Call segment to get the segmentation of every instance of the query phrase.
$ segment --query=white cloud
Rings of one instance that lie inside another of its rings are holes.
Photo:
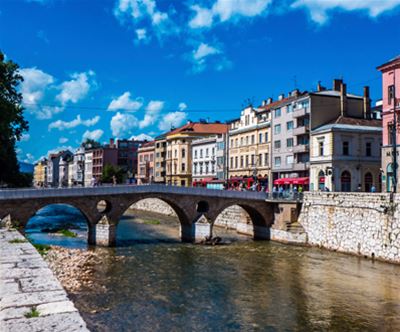
[[[313,21],[319,24],[323,24],[327,22],[330,10],[339,9],[348,11],[363,10],[367,12],[369,16],[376,17],[387,11],[395,8],[395,7],[400,5],[400,0],[353,0],[349,1],[343,0],[297,0],[290,6],[293,8],[304,8],[308,10]]]
[[[193,72],[197,73],[203,71],[207,67],[207,63],[210,57],[215,57],[214,61],[213,61],[215,70],[220,70],[225,68],[225,63],[230,63],[224,56],[222,50],[214,46],[211,46],[205,43],[201,43],[193,50],[189,59],[193,64]]]
[[[75,73],[71,75],[71,80],[63,82],[58,88],[62,91],[55,97],[63,105],[67,104],[68,102],[75,103],[84,98],[88,93],[91,87],[97,83],[94,80],[95,73],[92,71],[86,71],[88,72]]]
[[[145,20],[149,20],[155,34],[159,37],[162,35],[168,35],[175,34],[178,29],[177,27],[170,18],[167,12],[163,12],[157,9],[156,0],[117,0],[114,12],[115,17],[122,23],[125,23],[127,20],[134,24],[134,25]],[[138,35],[137,30],[136,33]]]
[[[126,92],[117,98],[112,100],[107,109],[109,111],[125,110],[128,111],[136,111],[142,107],[143,103],[141,99],[132,100],[130,92]]]
[[[193,29],[202,28],[208,28],[212,26],[216,19],[221,22],[225,22],[234,19],[238,19],[242,17],[253,17],[264,14],[267,8],[271,4],[272,0],[222,0],[216,0],[210,9],[194,5],[190,7],[195,12],[195,16],[189,21],[189,27]]]
[[[64,144],[69,141],[69,139],[65,137],[60,137],[59,142],[60,144]]]
[[[97,129],[92,131],[86,130],[82,137],[82,141],[86,141],[87,139],[91,139],[97,141],[101,138],[104,132],[100,129]]]
[[[148,40],[147,31],[145,28],[139,28],[141,29],[137,29],[135,30],[136,36],[138,41],[146,41]]]
[[[185,111],[183,110],[187,109],[187,104],[183,102],[182,102],[180,103],[179,103],[178,107],[180,111]]]
[[[155,100],[149,102],[146,108],[146,112],[144,118],[140,121],[139,126],[140,128],[144,128],[154,124],[157,120],[158,118],[160,113],[164,107],[164,101]]]
[[[158,128],[163,131],[166,131],[171,129],[171,127],[178,127],[183,124],[187,117],[187,113],[179,111],[175,111],[177,112],[171,112],[166,114],[159,123]]]
[[[35,112],[37,119],[43,120],[46,119],[50,119],[54,116],[53,115],[60,113],[64,111],[64,108],[60,106],[39,106],[35,108]]]
[[[22,135],[20,141],[29,141],[30,139],[30,134],[28,133],[26,133]]]
[[[27,153],[25,156],[25,160],[24,158],[23,162],[28,163],[32,163],[34,161],[34,157],[31,153]]]
[[[97,124],[100,119],[100,116],[96,116],[91,119],[83,120],[82,120],[80,115],[77,115],[76,119],[69,121],[58,120],[53,122],[49,124],[48,128],[49,130],[53,129],[57,129],[61,131],[67,129],[75,128],[76,127],[80,125],[82,125],[88,127],[92,126],[96,124]]]
[[[197,49],[193,51],[193,59],[199,62],[204,61],[204,58],[208,57],[208,56],[221,53],[222,52],[218,49],[209,45],[204,43],[200,43]]]
[[[21,84],[21,90],[23,101],[24,106],[28,108],[32,113],[36,113],[38,108],[37,104],[41,102],[44,96],[46,91],[50,85],[54,82],[54,77],[35,67],[31,68],[23,68],[19,70],[19,72],[25,80]]]
[[[152,141],[154,138],[152,136],[142,133],[141,134],[134,136],[136,135],[131,136],[130,139],[132,140],[145,141],[143,140]]]
[[[118,137],[120,137],[126,135],[132,134],[133,131],[135,127],[137,127],[139,123],[137,118],[131,114],[117,112],[112,118],[110,124],[113,136]]]

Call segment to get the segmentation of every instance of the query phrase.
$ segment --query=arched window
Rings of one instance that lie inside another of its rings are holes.
[[[386,184],[387,192],[391,192],[392,191],[393,181],[393,168],[391,163],[387,165],[386,176]]]
[[[351,174],[347,171],[343,171],[341,175],[341,191],[344,192],[350,192],[351,190]]]
[[[325,175],[324,171],[320,170],[318,176],[318,190],[323,191],[325,187]]]
[[[364,184],[365,190],[366,192],[370,192],[371,190],[371,188],[373,184],[373,177],[371,173],[369,172],[367,172],[364,177]]]

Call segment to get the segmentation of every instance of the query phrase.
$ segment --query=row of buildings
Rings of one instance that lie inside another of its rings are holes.
[[[369,88],[365,86],[361,95],[350,93],[343,79],[334,79],[330,88],[326,88],[319,83],[313,92],[295,90],[286,95],[282,94],[275,100],[268,98],[257,107],[250,105],[241,111],[240,117],[225,123],[201,121],[188,123],[161,135],[150,142],[120,140],[101,147],[78,149],[74,154],[64,151],[50,156],[43,164],[47,166],[47,184],[52,186],[67,185],[89,185],[93,178],[101,179],[102,169],[107,163],[121,166],[128,174],[127,178],[135,177],[138,183],[160,183],[168,185],[186,186],[217,181],[233,181],[237,179],[260,179],[270,191],[275,186],[302,186],[304,190],[359,191],[370,191],[373,187],[377,190],[390,191],[397,182],[399,168],[394,166],[399,152],[393,148],[400,140],[400,135],[397,126],[397,112],[400,108],[400,99],[395,96],[396,87],[400,92],[400,56],[377,68],[383,73],[382,88],[382,99],[372,107]],[[59,163],[51,162],[55,157]],[[58,174],[53,170],[58,167]]]

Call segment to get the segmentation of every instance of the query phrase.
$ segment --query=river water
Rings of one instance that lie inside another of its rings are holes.
[[[136,218],[128,217],[121,220],[118,230],[118,235],[120,247],[91,249],[101,252],[102,264],[97,264],[92,277],[95,287],[86,287],[71,296],[92,331],[400,331],[400,266],[377,262],[318,249],[285,245],[269,242],[255,242],[223,230],[216,230],[230,244],[218,246],[204,246],[179,243],[177,227],[171,219],[146,216]],[[77,248],[86,248],[85,225],[75,212],[58,210],[54,213],[49,209],[34,219],[27,234],[34,242],[55,244]],[[78,238],[68,238],[40,233],[44,223],[48,226],[61,220],[78,226]]]

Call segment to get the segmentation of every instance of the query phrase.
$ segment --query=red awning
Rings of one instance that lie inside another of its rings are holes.
[[[318,183],[325,183],[325,177],[323,176],[324,177],[319,177],[318,181],[320,182]]]
[[[307,177],[302,177],[300,178],[281,178],[274,180],[274,185],[288,185],[292,184],[301,185],[308,185],[309,183],[309,178]]]

